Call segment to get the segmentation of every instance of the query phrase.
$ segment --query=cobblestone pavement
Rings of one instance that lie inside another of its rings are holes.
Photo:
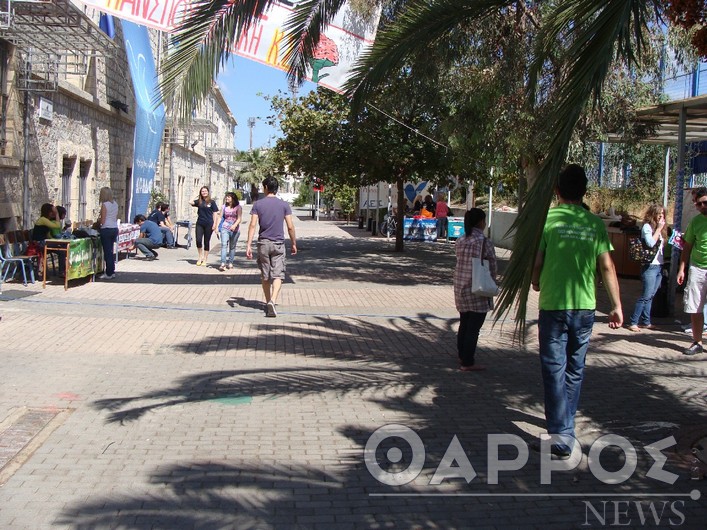
[[[158,261],[121,260],[113,281],[73,281],[67,292],[57,283],[29,285],[5,283],[0,301],[2,358],[0,404],[0,529],[186,528],[290,529],[295,528],[588,528],[604,526],[706,528],[705,480],[690,480],[702,470],[689,452],[707,433],[705,408],[707,355],[683,357],[689,338],[674,319],[658,319],[659,329],[636,334],[608,328],[601,297],[578,417],[578,432],[586,454],[575,470],[557,470],[524,444],[501,446],[499,459],[509,461],[497,477],[489,435],[514,435],[509,440],[533,441],[545,429],[535,327],[538,300],[531,294],[526,343],[514,341],[512,317],[483,326],[478,358],[489,370],[477,373],[458,371],[455,347],[456,318],[451,285],[454,245],[409,243],[404,254],[392,253],[392,243],[343,222],[313,221],[298,211],[299,254],[290,260],[276,319],[265,318],[256,265],[244,259],[245,223],[235,270],[219,273],[217,252],[211,254],[208,267],[196,267],[196,249],[162,250]],[[644,446],[674,435],[664,468],[678,477],[672,485],[652,467],[653,460]],[[600,435],[623,436],[636,449],[635,472],[614,446],[594,458]],[[375,466],[363,458],[366,445],[374,447],[381,478],[398,479],[408,464],[423,466],[405,485],[388,485],[374,478]],[[639,281],[621,280],[624,311],[631,311]],[[382,430],[379,445],[370,435],[389,424],[400,424],[411,431]],[[630,478],[611,485],[611,473]]]

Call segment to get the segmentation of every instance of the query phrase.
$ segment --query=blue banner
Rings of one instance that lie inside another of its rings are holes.
[[[157,84],[157,75],[147,28],[124,20],[122,24],[127,56],[137,104],[132,177],[132,192],[129,222],[138,214],[147,214],[151,191],[153,187],[156,167],[165,125],[165,112],[163,104],[153,109],[154,95],[158,93]]]

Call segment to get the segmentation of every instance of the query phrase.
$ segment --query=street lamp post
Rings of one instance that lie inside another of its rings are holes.
[[[249,145],[249,150],[252,151],[253,149],[253,130],[255,126],[256,118],[252,117],[249,117],[247,123],[248,126],[250,130]]]

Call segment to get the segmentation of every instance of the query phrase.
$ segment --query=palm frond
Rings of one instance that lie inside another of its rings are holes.
[[[196,0],[190,4],[190,10],[172,35],[167,58],[161,67],[162,79],[160,83],[161,100],[167,103],[181,120],[188,121],[192,111],[203,99],[209,91],[220,70],[224,65],[241,37],[269,8],[274,0],[240,0],[236,2],[229,0]]]
[[[308,69],[308,59],[314,56],[317,45],[324,30],[333,20],[347,0],[308,0],[298,4],[285,26],[286,40],[286,52],[283,58],[284,62],[289,65],[288,76],[291,85],[299,86],[305,79]]]
[[[559,38],[569,43],[561,57],[565,70],[559,80],[549,127],[550,137],[547,156],[541,166],[537,181],[529,192],[526,203],[513,226],[516,231],[514,251],[504,279],[496,313],[497,319],[516,306],[516,326],[519,337],[524,337],[528,293],[535,255],[539,245],[548,208],[552,199],[556,178],[564,163],[570,137],[583,109],[593,96],[597,99],[612,62],[616,55],[630,65],[641,51],[643,32],[647,29],[648,2],[636,0],[577,0],[562,3],[545,18],[537,43],[530,87],[531,98],[535,97],[534,89],[546,58]]]
[[[403,66],[405,59],[425,51],[431,42],[444,37],[465,22],[480,20],[499,9],[515,3],[510,0],[443,0],[431,2],[422,0],[416,0],[409,3],[398,20],[386,28],[379,31],[373,46],[359,58],[345,87],[346,93],[351,96],[354,108],[359,108],[363,101],[375,94],[377,88],[394,72]]]

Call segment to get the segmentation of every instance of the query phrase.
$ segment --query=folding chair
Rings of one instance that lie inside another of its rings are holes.
[[[34,257],[21,255],[13,256],[11,248],[4,235],[0,235],[0,275],[5,282],[11,270],[13,278],[17,272],[18,268],[22,271],[23,285],[27,287],[27,272],[28,270],[31,283],[35,284],[34,265]]]

